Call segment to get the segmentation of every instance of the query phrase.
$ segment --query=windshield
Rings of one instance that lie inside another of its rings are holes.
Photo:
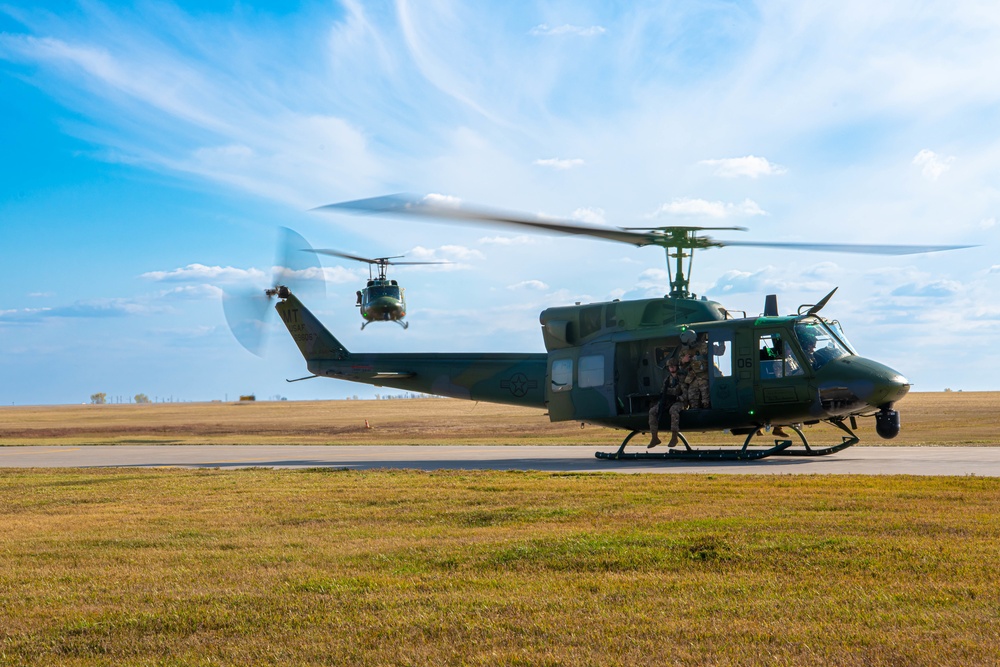
[[[807,319],[796,322],[795,327],[795,332],[801,347],[807,359],[813,370],[817,370],[832,360],[852,354],[838,339],[825,324],[818,320]]]
[[[823,319],[824,323],[828,326],[839,339],[840,342],[844,344],[851,354],[858,355],[857,351],[848,339],[839,321],[837,320],[829,320]]]

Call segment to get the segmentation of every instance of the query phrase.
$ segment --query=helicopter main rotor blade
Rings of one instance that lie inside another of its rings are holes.
[[[451,264],[454,262],[448,261],[407,261],[405,262],[388,262],[386,263],[395,266],[404,265],[434,265]]]
[[[780,249],[892,255],[902,255],[944,251],[975,247],[967,245],[879,245],[824,243],[794,243],[739,241],[722,241],[693,234],[698,231],[717,229],[746,230],[740,227],[720,228],[677,226],[638,228],[606,227],[573,221],[475,207],[438,198],[401,194],[343,202],[319,207],[312,210],[340,210],[361,213],[427,217],[458,220],[480,223],[527,227],[557,233],[589,236],[638,246],[655,245],[667,248],[700,248],[738,246]]]
[[[312,210],[338,210],[358,213],[383,214],[449,219],[488,224],[527,227],[554,233],[591,236],[607,240],[627,243],[638,246],[661,244],[662,234],[644,233],[617,228],[594,225],[573,221],[474,207],[468,205],[445,203],[429,198],[412,195],[397,194],[379,197],[343,202],[318,207]]]
[[[373,264],[379,263],[380,259],[372,259],[346,253],[330,249],[315,249],[314,253],[344,258],[366,263]]]
[[[904,255],[944,251],[977,247],[973,245],[897,245],[820,243],[794,243],[739,241],[717,241],[718,246],[734,246],[813,251],[821,251],[845,253],[891,255]]]

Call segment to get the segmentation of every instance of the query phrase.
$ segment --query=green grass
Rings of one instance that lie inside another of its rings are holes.
[[[189,470],[0,471],[0,665],[219,665],[608,665],[718,664],[943,665],[992,664],[1000,650],[1000,480],[977,478],[565,475],[508,472],[278,471],[256,469],[235,471]]]

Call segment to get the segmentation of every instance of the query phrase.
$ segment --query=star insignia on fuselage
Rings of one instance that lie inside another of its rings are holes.
[[[523,397],[529,390],[537,388],[537,381],[533,380],[529,380],[525,373],[514,373],[508,380],[502,380],[500,384],[501,388],[509,390],[514,397]]]

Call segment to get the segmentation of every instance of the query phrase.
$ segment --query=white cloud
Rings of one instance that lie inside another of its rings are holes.
[[[460,208],[462,202],[460,198],[454,196],[432,193],[425,196],[422,201],[427,204],[430,205],[443,208]]]
[[[801,274],[805,277],[826,280],[834,279],[841,270],[840,266],[836,263],[827,261],[828,262],[819,262],[812,265]]]
[[[190,299],[194,300],[207,299],[217,299],[222,297],[223,293],[222,289],[214,285],[203,284],[201,285],[190,285],[173,288],[159,293],[156,298],[165,299]]]
[[[287,283],[289,287],[294,288],[297,283],[300,290],[304,283],[324,283],[340,284],[357,282],[367,278],[367,269],[347,269],[341,266],[325,267],[314,266],[303,269],[292,269],[285,267],[273,266],[271,272],[271,276],[267,279],[280,284]]]
[[[979,226],[980,229],[985,230],[991,229],[996,226],[997,222],[995,216],[990,218],[986,218],[980,221]]]
[[[956,281],[948,280],[935,280],[935,281],[920,283],[909,283],[902,285],[891,291],[891,296],[912,297],[924,297],[939,298],[955,296],[962,290],[962,285]]]
[[[161,282],[187,282],[208,281],[231,282],[257,282],[265,278],[265,273],[257,268],[240,269],[229,266],[211,266],[195,263],[187,266],[169,271],[153,271],[141,274],[140,278]]]
[[[584,207],[574,210],[570,217],[572,220],[594,224],[606,224],[604,209],[594,208]]]
[[[555,158],[550,158],[546,159],[537,159],[533,161],[533,164],[545,167],[549,167],[558,170],[566,170],[584,165],[585,163],[583,159],[579,158],[565,159]]]
[[[512,236],[514,237],[505,236],[483,237],[478,239],[478,243],[485,245],[497,245],[501,246],[520,245],[532,244],[536,242],[536,238],[525,235]]]
[[[513,290],[526,289],[530,290],[541,291],[549,289],[549,285],[539,280],[526,280],[518,283],[506,286],[508,290]]]
[[[444,245],[437,248],[428,248],[417,246],[405,253],[405,259],[400,259],[401,262],[409,261],[422,262],[448,262],[444,264],[421,267],[428,270],[445,271],[465,270],[486,259],[482,251],[457,245]]]
[[[574,35],[582,37],[591,37],[601,35],[606,33],[606,28],[597,25],[585,27],[567,24],[552,27],[543,23],[532,28],[528,33],[533,36],[547,36]]]
[[[770,266],[755,272],[732,270],[725,272],[706,292],[719,294],[762,292],[776,286],[775,281],[772,275],[773,270]]]
[[[745,199],[742,203],[736,204],[717,201],[708,201],[703,199],[677,198],[668,203],[662,204],[652,215],[653,217],[662,215],[679,216],[696,216],[718,218],[762,216],[767,214],[757,203],[749,199]]]
[[[709,159],[700,161],[699,164],[715,167],[715,174],[724,177],[735,177],[744,176],[756,179],[761,176],[780,175],[787,173],[787,169],[783,166],[772,163],[765,158],[751,155],[745,157],[718,159]]]
[[[912,159],[912,164],[920,166],[922,175],[929,180],[936,180],[943,174],[950,169],[955,160],[954,156],[941,156],[934,152],[927,149],[923,149]]]

